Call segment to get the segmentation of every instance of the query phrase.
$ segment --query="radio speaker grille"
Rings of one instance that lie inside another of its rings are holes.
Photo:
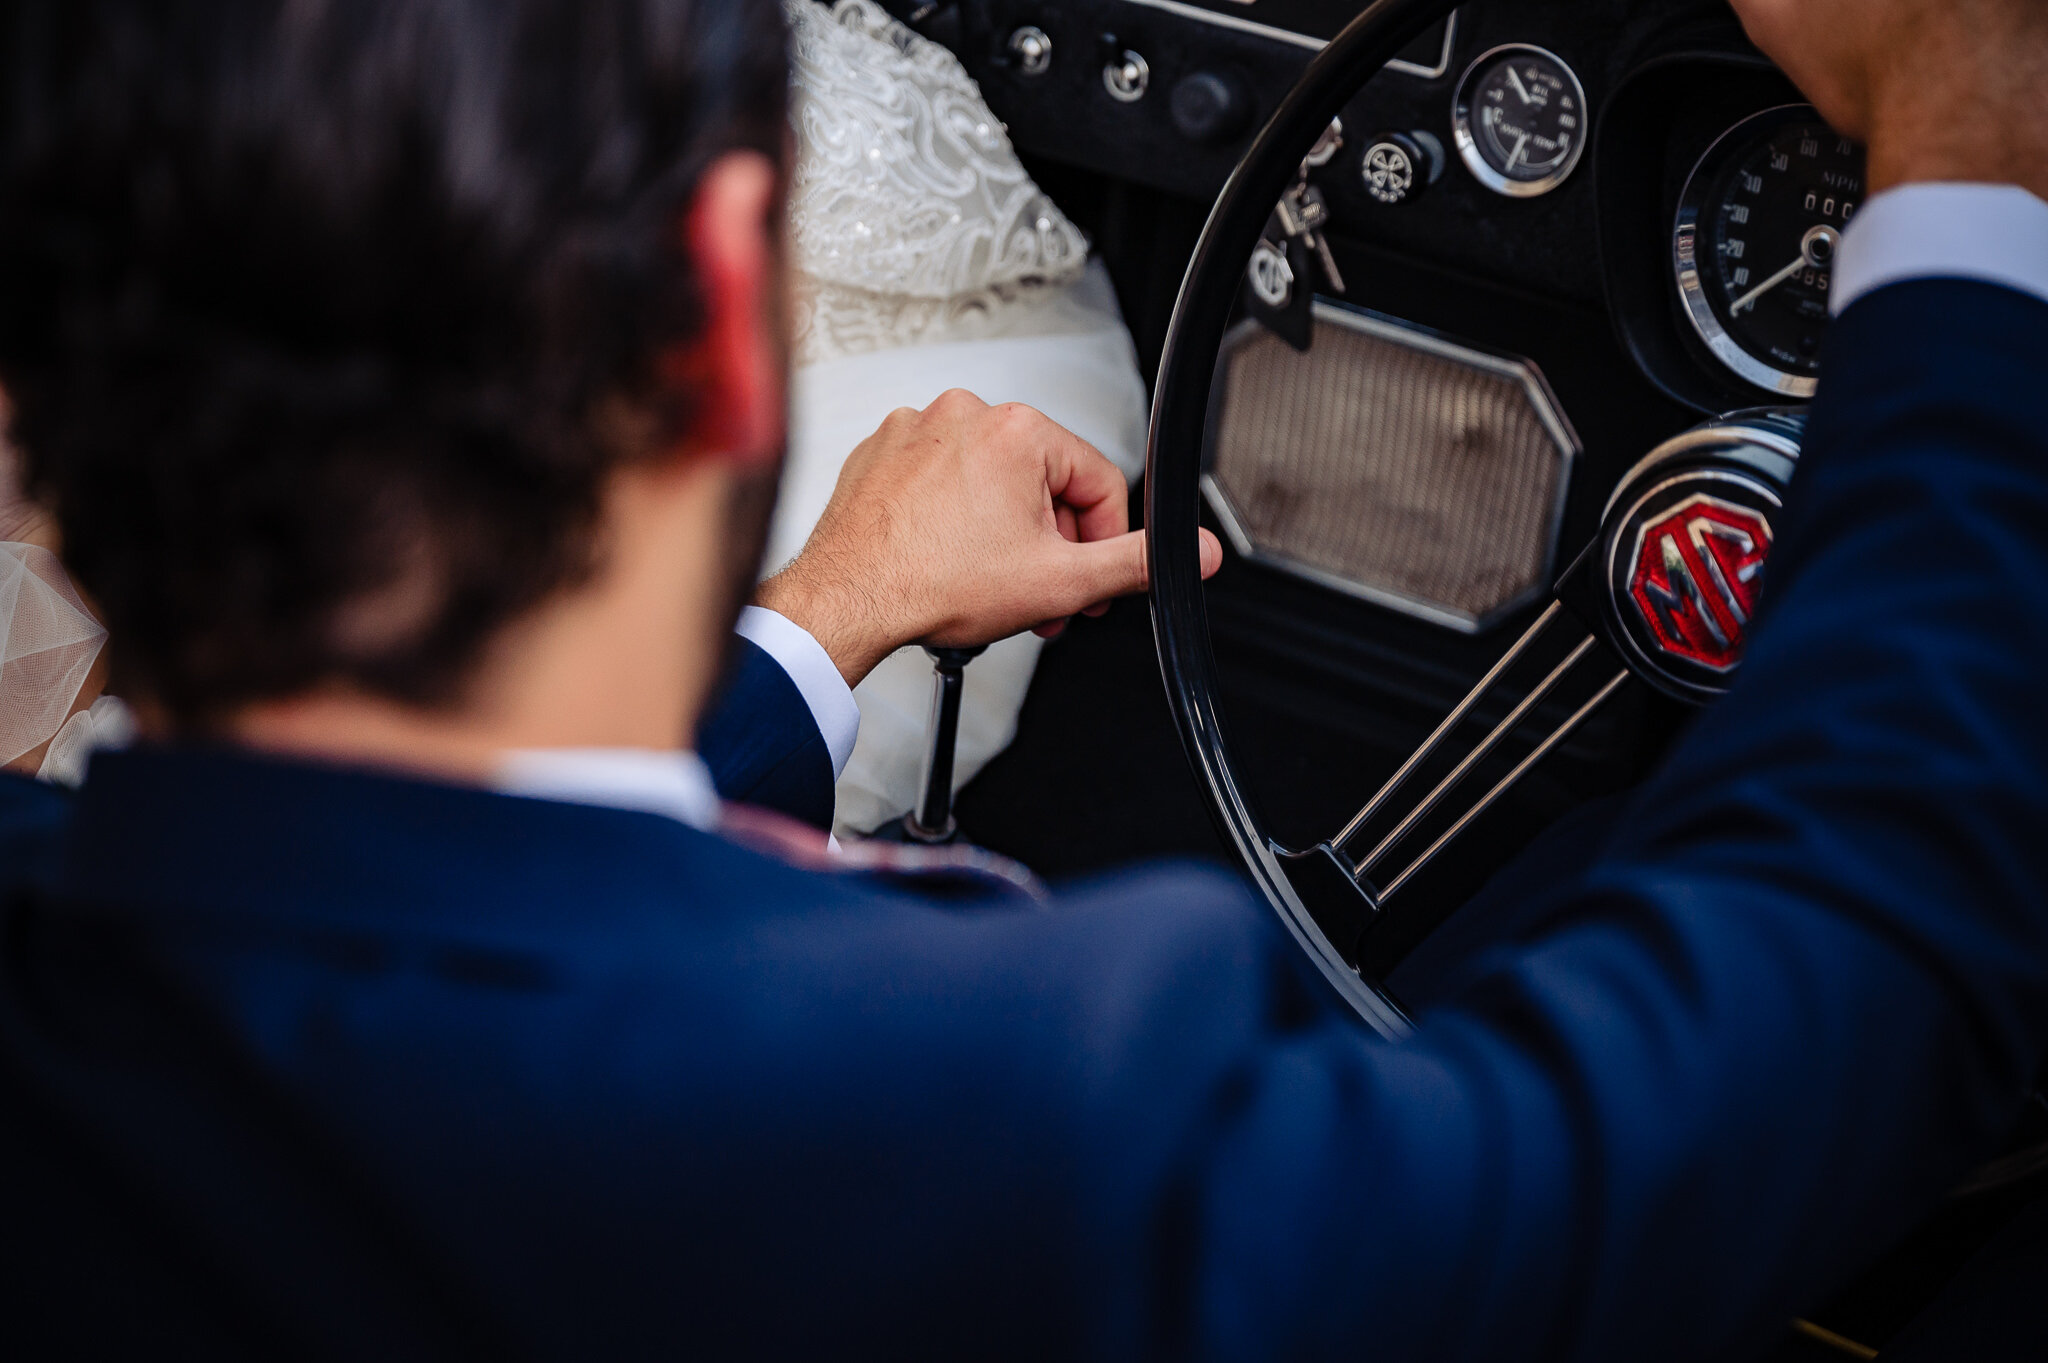
[[[1481,352],[1395,321],[1317,301],[1311,351],[1301,354],[1254,322],[1233,331],[1222,354],[1204,489],[1239,552],[1271,566],[1458,630],[1475,632],[1549,587],[1563,502],[1578,441],[1537,369],[1528,361]]]

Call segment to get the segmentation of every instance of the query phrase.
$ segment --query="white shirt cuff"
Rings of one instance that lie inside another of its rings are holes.
[[[1862,297],[1886,285],[1918,279],[1966,279],[2002,285],[2048,301],[2048,202],[2017,186],[1968,183],[1918,183],[1893,188],[1867,201],[1846,231],[1833,273],[1830,307],[1837,316]]]
[[[742,609],[735,631],[768,654],[786,672],[803,697],[823,737],[831,759],[835,782],[843,772],[853,751],[860,727],[860,712],[851,690],[824,648],[809,632],[777,612],[754,605]]]

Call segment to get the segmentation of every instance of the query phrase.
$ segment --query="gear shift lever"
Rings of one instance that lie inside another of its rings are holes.
[[[906,840],[931,846],[953,842],[959,830],[952,812],[954,770],[965,666],[983,652],[983,648],[925,648],[934,661],[933,697],[918,804],[902,821]]]

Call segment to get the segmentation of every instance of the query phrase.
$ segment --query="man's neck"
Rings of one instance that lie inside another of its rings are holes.
[[[591,581],[515,621],[493,645],[461,701],[441,709],[408,705],[354,691],[326,690],[248,707],[228,724],[229,736],[252,748],[306,759],[380,767],[488,785],[508,752],[544,749],[686,750],[723,653],[724,611],[716,553],[730,532],[723,519],[729,496],[722,468],[700,461],[685,467],[634,468],[618,475],[606,501],[601,561]]]

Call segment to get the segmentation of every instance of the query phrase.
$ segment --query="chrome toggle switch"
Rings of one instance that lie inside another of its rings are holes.
[[[1126,49],[1107,63],[1103,70],[1104,85],[1110,95],[1120,102],[1133,103],[1143,99],[1149,86],[1150,68],[1144,57],[1135,51]]]
[[[1019,72],[1026,77],[1039,77],[1050,68],[1053,51],[1052,40],[1043,30],[1033,25],[1025,25],[1012,32],[1006,44]]]

